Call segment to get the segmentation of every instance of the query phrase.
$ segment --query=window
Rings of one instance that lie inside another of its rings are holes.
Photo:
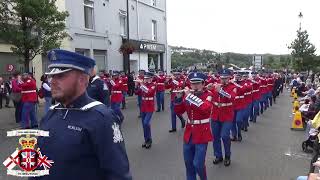
[[[107,51],[103,50],[94,50],[94,58],[96,62],[97,69],[98,71],[107,70]]]
[[[84,0],[84,19],[85,27],[86,29],[90,29],[93,30],[94,28],[94,2],[90,0]]]
[[[127,36],[127,15],[125,11],[121,11],[120,9],[120,28],[121,28],[120,32],[122,36]]]
[[[75,52],[84,56],[90,57],[90,50],[88,49],[81,49],[77,48],[76,47]]]
[[[152,40],[155,41],[157,40],[157,21],[153,20],[152,21]]]
[[[152,6],[156,6],[156,0],[151,0],[151,4]]]

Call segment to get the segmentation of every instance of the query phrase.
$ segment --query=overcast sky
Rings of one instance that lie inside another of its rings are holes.
[[[303,13],[302,28],[307,30],[310,36],[310,40],[316,46],[318,56],[320,53],[320,0],[167,0],[168,30],[168,41],[169,45],[175,45],[214,50],[220,52],[257,53],[264,53],[285,54],[289,53],[287,46],[296,36],[296,31],[299,26],[299,20],[298,16],[300,11]]]

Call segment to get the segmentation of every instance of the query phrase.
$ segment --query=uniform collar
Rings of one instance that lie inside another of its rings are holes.
[[[84,93],[71,103],[65,108],[80,108],[86,105],[91,102],[92,102],[92,101],[88,95],[87,92]]]

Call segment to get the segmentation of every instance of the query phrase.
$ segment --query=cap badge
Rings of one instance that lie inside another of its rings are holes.
[[[56,61],[57,59],[55,51],[51,51],[51,61]]]

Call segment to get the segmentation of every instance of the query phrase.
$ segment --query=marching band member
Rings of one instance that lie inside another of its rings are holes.
[[[241,129],[243,128],[243,122],[245,111],[246,105],[244,101],[244,93],[245,88],[242,84],[241,78],[241,74],[239,73],[235,73],[235,80],[231,82],[234,84],[237,90],[234,103],[234,115],[233,122],[232,133],[233,139],[232,137],[231,141],[242,141]]]
[[[188,180],[196,180],[198,175],[201,180],[207,180],[205,162],[206,153],[208,144],[208,142],[212,141],[212,134],[210,130],[210,116],[212,112],[212,96],[210,91],[204,89],[206,76],[205,74],[197,72],[191,72],[188,77],[191,83],[191,87],[193,94],[187,86],[185,92],[185,97],[178,97],[182,103],[181,108],[180,107],[181,112],[187,112],[188,119],[184,135],[183,153],[186,169],[186,175]]]
[[[140,119],[141,115],[141,110],[142,94],[142,90],[140,88],[140,83],[144,78],[144,76],[145,70],[139,70],[139,74],[134,81],[135,81],[135,93],[137,96],[137,102],[139,109],[139,114],[138,116]]]
[[[267,108],[267,99],[266,95],[267,91],[267,80],[266,82],[264,71],[262,71],[264,70],[260,71],[259,75],[260,83],[260,90],[261,94],[260,103],[260,113],[263,114],[264,110],[268,109]]]
[[[156,77],[156,91],[157,107],[157,111],[155,112],[160,112],[162,108],[162,111],[164,111],[164,100],[165,88],[165,84],[166,78],[163,71],[159,71],[159,75],[157,76]]]
[[[185,121],[183,117],[184,116],[178,115],[176,114],[174,110],[174,104],[176,97],[177,99],[176,92],[180,90],[183,88],[185,83],[184,84],[184,80],[181,77],[181,72],[177,71],[176,71],[174,72],[173,73],[173,78],[172,76],[168,83],[167,88],[170,88],[171,90],[171,101],[170,105],[171,115],[171,130],[169,130],[169,134],[170,133],[176,132],[176,117],[178,116],[181,122],[181,127],[184,128],[185,126]]]
[[[244,131],[248,131],[249,123],[249,117],[251,113],[252,109],[252,82],[248,78],[249,73],[248,72],[244,72],[243,75],[243,79],[245,90],[244,99],[245,105],[246,103],[246,108],[244,116],[243,125],[243,127]]]
[[[121,79],[119,77],[119,73],[118,71],[114,71],[112,75],[112,80],[110,80],[111,88],[111,109],[113,109],[115,113],[116,113],[120,120],[120,124],[121,122],[122,124],[124,117],[121,111],[120,106],[123,97],[122,93],[123,87],[123,83]]]
[[[152,118],[153,113],[155,109],[154,108],[154,99],[156,88],[155,84],[152,82],[153,74],[149,72],[145,72],[144,76],[144,80],[140,83],[140,88],[142,92],[141,113],[141,117],[144,135],[144,139],[145,141],[142,145],[142,147],[147,149],[151,148],[152,143],[151,130],[151,125],[150,125]]]
[[[268,89],[267,98],[267,105],[270,106],[268,105],[272,106],[273,97],[272,93],[274,84],[274,77],[273,79],[271,71],[269,71],[267,77],[267,91]]]
[[[260,83],[261,83],[259,78],[257,76],[257,72],[253,71],[252,74],[252,80],[251,80],[253,84],[253,95],[252,93],[253,102],[252,121],[256,123],[257,117],[259,114],[259,101],[261,97],[260,86],[261,86]]]
[[[231,75],[231,71],[227,69],[222,69],[219,73],[221,81],[219,82],[222,84],[216,84],[212,90],[213,96],[213,112],[211,116],[212,121],[211,126],[212,131],[214,138],[213,142],[214,154],[215,158],[213,161],[214,164],[217,164],[223,162],[223,157],[222,153],[221,140],[223,141],[225,153],[224,165],[228,167],[231,163],[231,149],[230,132],[233,124],[234,112],[233,104],[236,93],[236,89],[234,85],[229,83]]]
[[[123,83],[123,88],[122,92],[123,96],[122,103],[122,109],[125,109],[126,107],[126,98],[128,90],[128,78],[124,71],[121,71],[121,75],[120,77]]]

